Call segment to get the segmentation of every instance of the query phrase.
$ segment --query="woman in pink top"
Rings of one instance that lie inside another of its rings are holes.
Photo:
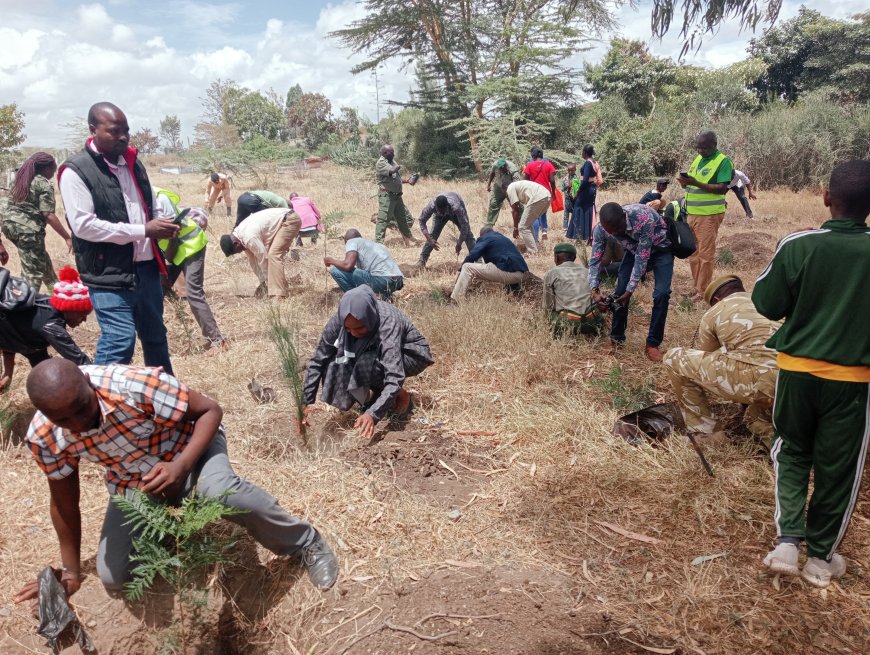
[[[301,223],[301,227],[296,243],[297,246],[302,246],[302,236],[309,237],[312,239],[312,244],[316,243],[319,232],[323,231],[323,227],[319,210],[310,198],[301,196],[294,192],[289,195],[289,201],[294,212],[300,217]]]

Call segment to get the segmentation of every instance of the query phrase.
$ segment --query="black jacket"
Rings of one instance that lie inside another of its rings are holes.
[[[131,289],[135,286],[134,245],[94,242],[79,238],[73,232],[73,241],[77,265],[82,281],[90,287],[101,289]],[[110,170],[102,155],[93,151],[86,145],[82,151],[62,164],[60,174],[67,167],[75,171],[91,192],[95,213],[100,219],[114,223],[129,223],[125,202],[119,180]],[[136,158],[134,150],[129,149],[125,157],[130,166],[145,206],[148,219],[153,216],[153,200],[151,186],[144,165]]]
[[[48,296],[39,294],[33,307],[23,310],[8,312],[0,312],[0,350],[28,356],[45,350],[51,345],[62,357],[80,365],[89,364],[90,360],[80,349],[69,335],[63,314],[51,305]]]

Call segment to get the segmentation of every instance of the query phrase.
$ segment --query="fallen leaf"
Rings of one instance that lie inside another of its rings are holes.
[[[611,523],[599,521],[595,521],[595,523],[625,537],[645,543],[654,544],[661,543],[661,540],[641,534],[629,531],[617,525]]]
[[[724,552],[715,554],[699,556],[695,558],[691,561],[691,566],[698,566],[706,562],[720,558],[724,557],[728,554]]]

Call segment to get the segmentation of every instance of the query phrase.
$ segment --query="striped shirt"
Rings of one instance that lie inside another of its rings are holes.
[[[111,496],[130,487],[142,487],[142,477],[161,461],[171,461],[187,444],[193,431],[194,421],[184,421],[189,405],[188,388],[175,378],[158,368],[145,368],[115,365],[99,366],[80,366],[96,392],[100,410],[100,426],[79,434],[56,426],[38,411],[31,422],[26,440],[37,463],[50,479],[58,480],[73,475],[82,458],[106,467],[106,485]]]

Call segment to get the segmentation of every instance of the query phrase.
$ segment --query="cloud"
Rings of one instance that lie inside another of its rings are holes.
[[[364,4],[348,0],[324,6],[313,23],[302,23],[284,3],[213,0],[154,0],[144,12],[127,0],[88,1],[75,6],[44,0],[3,0],[3,24],[0,31],[0,98],[17,102],[26,115],[27,145],[62,145],[68,132],[61,125],[70,120],[82,120],[93,101],[110,100],[124,109],[134,130],[149,126],[155,132],[163,116],[176,113],[181,119],[184,135],[190,137],[201,113],[200,100],[210,82],[219,77],[262,92],[274,88],[282,97],[291,85],[300,84],[304,90],[323,93],[331,100],[335,113],[342,106],[352,106],[374,119],[378,112],[373,74],[352,75],[349,68],[363,61],[327,35],[365,16]],[[706,40],[701,52],[689,54],[688,63],[720,67],[741,59],[751,34],[740,33],[735,25],[727,25]],[[674,57],[683,45],[677,34],[668,34],[663,41],[650,41],[649,6],[645,1],[637,10],[626,6],[618,14],[619,33],[649,42],[654,53]],[[386,99],[404,101],[414,83],[413,69],[402,69],[399,60],[378,68],[382,116],[387,111]],[[865,0],[820,0],[813,5],[827,15],[843,17],[861,10]],[[606,52],[608,35],[590,51],[578,54],[573,63],[598,60]],[[785,0],[781,20],[797,14],[799,4]]]

